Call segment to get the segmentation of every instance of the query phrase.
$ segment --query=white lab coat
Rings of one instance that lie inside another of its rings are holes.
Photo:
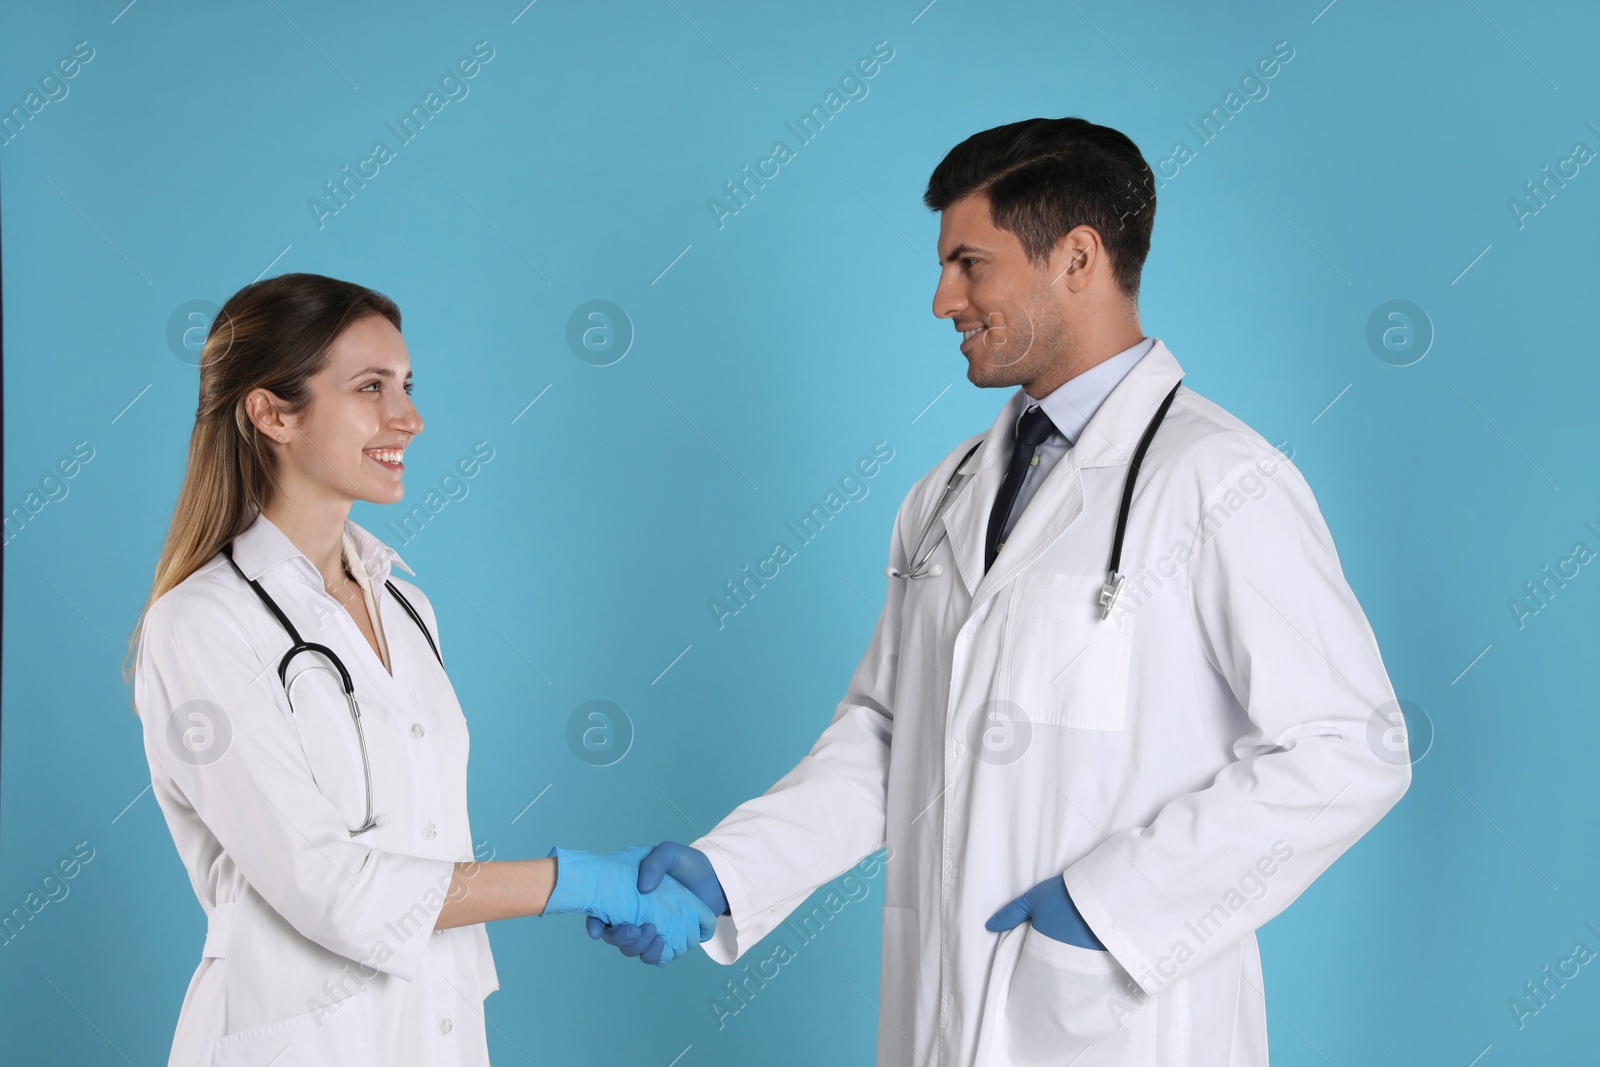
[[[289,670],[296,711],[292,714],[276,668],[291,639],[220,553],[151,606],[143,631],[134,690],[155,794],[208,922],[202,957],[183,1000],[169,1067],[331,1065],[487,1065],[482,1001],[499,983],[483,925],[433,931],[456,862],[474,858],[466,807],[467,725],[448,678],[413,620],[383,586],[392,564],[411,573],[395,552],[351,521],[345,527],[369,576],[394,674],[390,675],[347,611],[327,592],[317,569],[274,524],[261,515],[234,543],[235,560],[279,605],[306,641],[331,646],[351,672],[370,755],[378,827],[353,838],[348,831],[364,820],[365,800],[359,748],[341,688],[316,654],[298,655]],[[422,591],[397,577],[393,581],[438,638],[434,612]]]
[[[989,573],[982,571],[986,524],[1009,458],[1024,394],[1018,390],[995,419],[977,471],[942,519],[949,536],[932,557],[944,574],[910,581],[891,578],[877,627],[830,724],[807,756],[764,795],[742,805],[694,844],[709,855],[731,906],[705,950],[723,964],[746,952],[820,885],[887,843],[877,1062],[888,1065],[1050,1064],[1251,1067],[1267,1064],[1265,1003],[1255,929],[1279,912],[1392,806],[1410,783],[1404,738],[1394,730],[1394,696],[1369,625],[1343,577],[1329,532],[1301,475],[1277,450],[1229,413],[1183,387],[1143,461],[1120,567],[1129,577],[1113,619],[1101,622],[1098,603],[1129,458],[1157,405],[1183,372],[1159,340],[1109,396],[1075,444],[1046,476]],[[983,925],[1002,904],[1055,874],[1107,951],[1056,943],[1025,924],[998,936]],[[914,485],[897,514],[888,559],[899,569],[972,437]]]

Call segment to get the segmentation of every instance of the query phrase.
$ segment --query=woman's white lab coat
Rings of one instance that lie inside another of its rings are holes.
[[[941,577],[891,580],[873,637],[830,724],[809,754],[765,795],[743,804],[696,844],[710,856],[731,905],[706,951],[726,964],[752,947],[822,883],[887,843],[878,1058],[881,1065],[1058,1064],[1241,1067],[1267,1064],[1266,1013],[1255,929],[1282,910],[1398,799],[1409,783],[1409,762],[1392,690],[1372,633],[1346,581],[1313,495],[1294,466],[1246,425],[1186,388],[1180,390],[1141,467],[1120,568],[1129,576],[1114,617],[1101,623],[1098,601],[1129,457],[1159,402],[1183,373],[1160,341],[1130,371],[1042,483],[988,574],[982,569],[986,523],[1007,463],[1024,394],[1019,389],[996,418],[978,470],[942,519],[949,536],[934,555]],[[1107,952],[1055,942],[1024,924],[1000,936],[983,928],[993,911],[1042,880],[1062,874],[1071,896]],[[900,570],[970,438],[916,484],[898,510],[889,561]]]
[[[326,591],[319,571],[272,522],[261,515],[234,543],[234,559],[273,598],[306,640],[333,648],[352,675],[370,757],[378,827],[352,838],[365,813],[364,782],[355,731],[340,687],[320,656],[303,653],[292,662],[293,714],[278,676],[278,661],[291,643],[285,631],[220,553],[151,606],[140,645],[135,688],[153,789],[208,922],[201,958],[183,1001],[169,1063],[173,1067],[265,1065],[487,1065],[482,1001],[499,983],[483,925],[433,931],[456,862],[474,859],[466,805],[467,725],[448,678],[418,627],[384,586],[392,564],[411,573],[395,552],[353,522],[345,524],[353,572],[364,566],[393,669],[390,675],[348,612]],[[415,585],[393,580],[438,639],[432,605]]]

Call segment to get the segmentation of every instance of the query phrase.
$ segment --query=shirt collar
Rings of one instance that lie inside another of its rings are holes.
[[[247,579],[254,580],[269,569],[288,562],[292,576],[321,588],[324,582],[319,571],[282,530],[259,512],[251,525],[233,541],[234,559]],[[380,585],[387,579],[392,565],[410,574],[415,574],[395,551],[356,523],[346,519],[344,533],[355,545],[361,563],[374,583]]]
[[[391,567],[395,565],[410,575],[415,573],[400,557],[396,551],[357,524],[347,519],[345,523],[345,533],[354,543],[364,566],[376,585],[381,585],[388,578]]]
[[[1144,337],[1137,343],[1068,380],[1040,400],[1019,389],[1023,399],[1020,415],[1036,405],[1042,407],[1058,432],[1065,436],[1069,446],[1075,443],[1097,410],[1130,370],[1155,344],[1155,338]]]

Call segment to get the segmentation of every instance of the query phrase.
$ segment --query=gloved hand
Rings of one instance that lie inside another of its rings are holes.
[[[590,916],[590,922],[651,929],[653,941],[640,952],[644,962],[662,966],[713,935],[717,917],[701,899],[673,878],[656,878],[652,893],[639,892],[640,864],[651,850],[642,844],[609,855],[555,848],[550,851],[557,861],[557,880],[542,914],[581,913]]]
[[[1081,947],[1102,950],[1106,947],[1089,928],[1071,899],[1061,874],[1046,879],[997,911],[986,923],[986,928],[993,932],[1002,932],[1013,928],[1025,920],[1031,920],[1036,930],[1052,939]]]
[[[675,880],[691,890],[716,916],[729,913],[726,897],[709,859],[697,849],[675,842],[660,843],[640,864],[637,887],[642,894],[654,893],[666,877]],[[659,934],[651,924],[609,924],[592,916],[586,923],[591,938],[604,941],[619,948],[624,955],[651,962],[650,955]]]

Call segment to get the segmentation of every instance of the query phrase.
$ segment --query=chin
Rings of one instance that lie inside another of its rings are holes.
[[[388,486],[371,493],[365,498],[368,502],[379,505],[387,505],[401,502],[405,496],[403,486]]]
[[[973,384],[982,388],[1006,387],[1018,384],[1014,375],[1008,373],[1008,369],[1004,369],[987,366],[980,368],[975,365],[969,367],[968,378]]]

